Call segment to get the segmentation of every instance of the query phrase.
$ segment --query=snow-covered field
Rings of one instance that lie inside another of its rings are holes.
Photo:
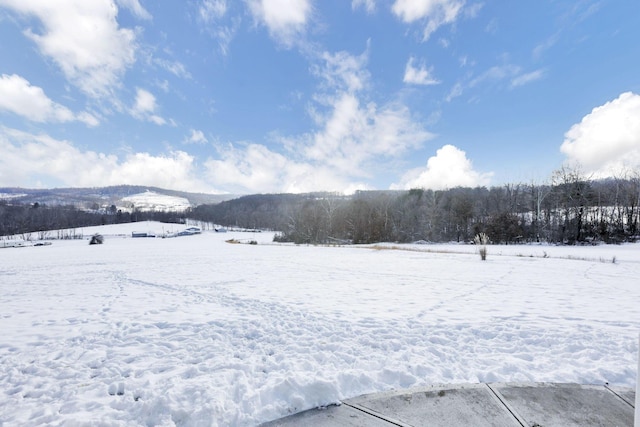
[[[248,426],[364,393],[438,383],[541,381],[611,384],[635,388],[640,317],[640,245],[581,247],[524,246],[489,246],[488,261],[482,262],[471,245],[385,245],[385,250],[362,247],[320,247],[271,244],[271,233],[213,233],[167,239],[115,237],[136,230],[162,232],[162,224],[150,223],[102,227],[106,244],[89,246],[86,241],[55,241],[52,246],[0,249],[0,425],[183,426]],[[258,245],[224,243],[232,238],[258,241]],[[83,229],[84,237],[97,230]]]
[[[122,198],[121,201],[130,207],[134,207],[141,211],[155,211],[159,212],[166,211],[183,212],[191,207],[189,200],[185,198],[161,194],[147,190],[146,192],[133,195]]]

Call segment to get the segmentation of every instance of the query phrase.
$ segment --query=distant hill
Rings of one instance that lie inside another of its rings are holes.
[[[178,197],[159,193],[147,190],[146,192],[125,197],[120,200],[120,203],[125,203],[123,206],[131,210],[161,212],[165,211],[182,212],[186,211],[193,206],[185,197]]]
[[[12,187],[6,188],[0,188],[0,200],[23,204],[66,205],[72,205],[79,208],[88,209],[100,208],[113,205],[120,206],[137,206],[141,209],[161,209],[162,203],[166,203],[169,207],[174,206],[180,206],[183,211],[187,203],[193,207],[204,204],[215,204],[238,197],[236,195],[195,193],[163,189],[156,187],[125,185],[117,186],[86,188],[25,189]]]

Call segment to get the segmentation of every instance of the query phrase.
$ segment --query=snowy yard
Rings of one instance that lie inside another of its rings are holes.
[[[471,245],[402,245],[385,245],[387,250],[364,247],[320,247],[271,244],[271,233],[213,233],[171,239],[116,237],[141,228],[162,233],[162,224],[152,223],[102,227],[106,244],[91,246],[85,241],[55,241],[52,246],[0,249],[0,425],[76,425],[249,426],[364,393],[438,383],[541,381],[611,384],[635,388],[640,320],[640,245],[577,247],[527,246],[489,246],[488,261],[482,262]],[[258,245],[224,243],[232,238],[258,241]],[[95,229],[84,229],[84,236],[90,236]]]

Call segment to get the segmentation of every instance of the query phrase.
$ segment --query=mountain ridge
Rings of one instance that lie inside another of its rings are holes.
[[[168,196],[184,198],[193,206],[205,204],[215,204],[238,197],[238,195],[226,194],[213,194],[181,191],[165,189],[151,186],[129,185],[117,185],[119,186],[95,187],[70,187],[66,188],[36,189],[17,187],[0,187],[0,200],[7,200],[13,203],[27,204],[64,205],[72,205],[77,207],[90,209],[96,205],[101,206],[116,205],[120,204],[122,199],[142,193],[152,192]]]

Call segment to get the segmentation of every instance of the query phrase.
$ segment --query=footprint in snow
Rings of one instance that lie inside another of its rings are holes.
[[[109,386],[108,391],[109,395],[113,395],[111,396],[117,395],[119,396],[124,395],[124,384],[125,383],[122,382],[118,383],[113,383]]]

